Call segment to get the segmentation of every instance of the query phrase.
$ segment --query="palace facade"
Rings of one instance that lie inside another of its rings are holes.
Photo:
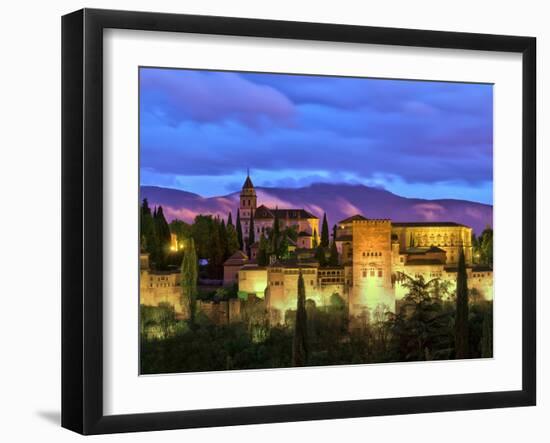
[[[296,308],[298,274],[302,273],[306,289],[306,298],[313,300],[317,306],[327,306],[333,294],[339,295],[348,306],[350,315],[357,315],[380,308],[395,312],[399,303],[407,295],[407,289],[403,284],[407,276],[417,278],[421,276],[427,281],[435,279],[448,284],[448,293],[452,295],[456,288],[456,278],[460,250],[464,251],[469,287],[472,297],[482,300],[493,300],[493,275],[491,267],[474,264],[472,246],[472,228],[453,222],[394,222],[389,219],[370,219],[360,214],[338,221],[335,240],[339,258],[339,266],[321,267],[314,257],[312,235],[318,231],[318,218],[302,209],[270,209],[263,205],[256,208],[257,198],[251,179],[247,177],[241,193],[240,206],[243,234],[248,233],[248,224],[252,215],[257,234],[272,229],[276,210],[282,227],[293,226],[300,232],[298,239],[309,234],[308,241],[298,244],[290,259],[272,262],[267,266],[258,266],[254,256],[249,259],[241,250],[226,262],[228,270],[224,284],[238,283],[239,295],[244,299],[253,296],[264,300],[273,322],[283,322],[285,311]]]

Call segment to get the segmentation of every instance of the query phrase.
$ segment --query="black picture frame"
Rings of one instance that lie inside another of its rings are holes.
[[[415,30],[221,17],[84,9],[64,16],[62,20],[62,426],[83,434],[95,434],[342,418],[525,406],[536,405],[536,108],[536,38],[526,37]],[[108,28],[307,40],[509,52],[522,54],[523,75],[522,120],[523,189],[522,226],[522,390],[511,391],[311,403],[121,415],[104,415],[103,408],[102,268],[103,262],[103,146],[103,31]]]

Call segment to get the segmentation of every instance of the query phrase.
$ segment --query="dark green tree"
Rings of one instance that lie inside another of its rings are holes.
[[[257,260],[259,266],[267,266],[269,263],[269,259],[268,242],[264,235],[264,233],[262,233],[260,238],[259,245]]]
[[[338,253],[336,243],[334,240],[331,244],[330,250],[329,263],[330,266],[337,266],[339,263]]]
[[[390,358],[394,361],[408,361],[442,359],[448,359],[452,357],[452,344],[454,340],[454,331],[451,326],[453,309],[445,309],[440,298],[435,295],[436,287],[439,283],[438,278],[426,281],[421,274],[417,279],[403,273],[399,273],[399,280],[407,292],[401,303],[397,315],[392,316],[392,320],[389,322],[393,344],[392,349],[395,354]]]
[[[227,221],[227,226],[233,226],[232,216],[232,212],[230,211],[229,210]]]
[[[221,279],[223,276],[223,265],[225,252],[220,233],[220,222],[218,218],[213,221],[213,228],[210,235],[208,265],[208,274],[210,278],[217,279]]]
[[[239,247],[240,250],[244,251],[243,235],[240,217],[240,210],[237,211],[236,230]]]
[[[315,258],[319,263],[319,267],[323,267],[327,265],[326,255],[326,251],[324,247],[320,246],[319,245],[316,249],[315,254]]]
[[[305,285],[302,273],[300,268],[298,279],[297,307],[293,343],[293,366],[303,366],[307,364],[308,355],[307,336],[307,319],[306,302]]]
[[[254,215],[251,213],[249,224],[248,238],[247,241],[247,253],[250,258],[251,256],[251,248],[255,241],[255,234],[254,219]]]
[[[480,241],[481,259],[481,263],[486,264],[492,266],[493,264],[493,231],[489,226],[482,232]]]
[[[313,235],[312,246],[315,250],[319,245],[319,242],[317,232],[315,228],[313,231]]]
[[[197,215],[192,226],[192,236],[195,242],[197,253],[199,258],[208,259],[211,257],[212,253],[210,249],[211,243],[211,236],[214,229],[214,221],[211,215]]]
[[[460,359],[469,358],[469,342],[468,319],[469,310],[468,303],[468,293],[466,267],[464,253],[463,249],[461,249],[458,264],[456,290],[456,307],[455,330],[455,358]]]
[[[326,213],[324,213],[322,225],[321,236],[320,245],[324,248],[328,248],[329,246],[330,239],[329,238],[329,231]]]
[[[152,254],[154,254],[156,250],[155,232],[154,229],[155,229],[153,217],[148,202],[144,197],[141,208],[140,227],[140,249],[145,252]]]
[[[226,228],[227,240],[227,255],[230,256],[240,249],[237,232],[235,228],[232,224],[228,224]]]
[[[217,226],[218,226],[220,238],[221,246],[223,253],[224,260],[228,258],[230,254],[229,253],[228,241],[227,234],[227,229],[225,223],[226,222],[222,219],[218,221]]]
[[[337,266],[339,263],[338,251],[337,249],[336,240],[337,226],[335,225],[333,226],[332,241],[330,245],[330,249],[329,264],[331,266]]]
[[[486,312],[483,317],[482,329],[481,346],[481,358],[493,358],[493,344],[492,321],[492,316],[490,312]]]
[[[179,245],[183,244],[184,240],[192,236],[192,226],[186,222],[176,219],[169,223],[171,233],[175,234]]]
[[[190,238],[184,241],[183,254],[181,268],[181,301],[182,305],[185,309],[191,325],[195,324],[198,269],[198,263],[194,240]]]
[[[154,221],[156,240],[156,248],[155,261],[158,268],[161,269],[165,268],[167,264],[167,257],[169,252],[171,237],[170,228],[164,216],[162,206],[160,206],[155,210]]]

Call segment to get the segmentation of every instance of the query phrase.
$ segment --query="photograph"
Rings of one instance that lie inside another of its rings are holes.
[[[139,162],[140,374],[152,374],[488,358],[493,358],[493,84],[393,79],[139,67]]]

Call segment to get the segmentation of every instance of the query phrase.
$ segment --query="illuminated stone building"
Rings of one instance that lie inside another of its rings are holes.
[[[265,267],[260,267],[252,261],[245,265],[238,271],[237,278],[240,296],[245,297],[250,293],[260,298],[265,297],[265,304],[273,324],[284,322],[285,311],[296,307],[298,273],[303,275],[306,291],[306,298],[312,300],[318,307],[327,306],[333,294],[337,294],[348,306],[350,316],[357,316],[381,307],[393,312],[408,291],[403,284],[406,275],[417,279],[420,275],[426,280],[438,279],[442,282],[449,282],[449,295],[455,291],[458,260],[461,247],[465,255],[469,288],[473,297],[483,300],[492,300],[492,269],[487,266],[474,265],[472,259],[471,228],[454,222],[427,222],[395,223],[388,219],[369,219],[359,214],[338,222],[336,234],[336,244],[339,255],[339,266],[321,267],[311,253],[307,255],[307,250],[298,249],[291,259],[275,262]]]
[[[262,234],[273,228],[273,223],[277,217],[279,220],[279,226],[281,230],[287,227],[293,227],[299,234],[299,247],[312,247],[314,233],[319,234],[319,218],[304,209],[293,209],[269,208],[264,205],[257,206],[257,198],[256,191],[248,174],[240,192],[240,204],[239,208],[243,238],[246,242],[248,238],[250,221],[252,216],[254,219],[255,239],[259,239]]]

